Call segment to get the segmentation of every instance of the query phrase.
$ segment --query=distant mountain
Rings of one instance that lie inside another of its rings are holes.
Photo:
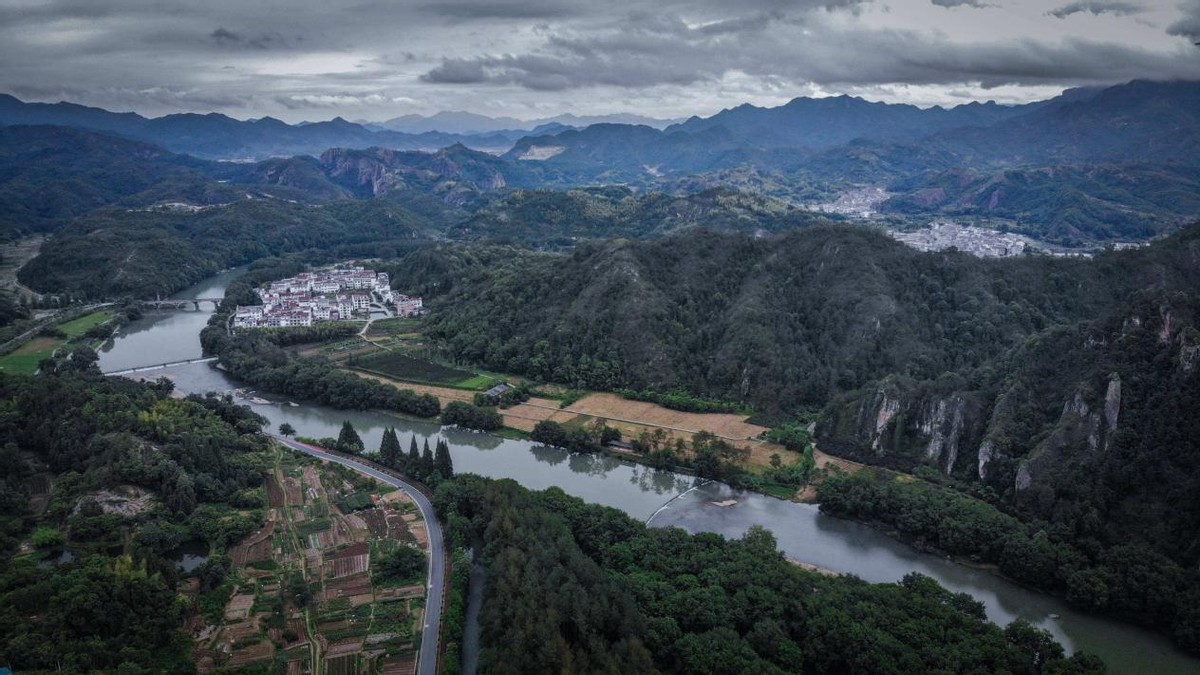
[[[205,204],[215,196],[195,187],[209,182],[206,172],[208,163],[191,157],[172,153],[147,143],[62,127],[40,126],[0,127],[0,237],[16,233],[53,230],[65,222],[103,206],[125,201],[140,193],[160,189],[175,190],[180,200],[186,192],[193,203]],[[208,186],[219,191],[220,186]]]
[[[212,159],[259,159],[307,154],[316,155],[331,147],[364,148],[377,146],[409,150],[433,150],[461,142],[475,148],[500,152],[511,146],[512,138],[504,135],[482,135],[468,136],[432,132],[419,134],[371,130],[338,117],[328,121],[296,125],[291,125],[270,117],[244,121],[213,113],[203,115],[188,113],[149,119],[133,113],[114,113],[102,109],[67,103],[48,104],[23,102],[11,96],[0,94],[0,126],[43,124],[59,125],[111,133],[157,144],[171,151]]]
[[[563,114],[552,117],[524,120],[511,117],[491,117],[463,111],[443,111],[429,116],[413,114],[401,116],[377,123],[363,122],[363,126],[414,134],[437,132],[472,135],[502,132],[537,131],[543,128],[581,128],[595,124],[609,123],[643,125],[661,129],[673,124],[676,120],[660,119],[634,114],[617,114],[586,116]]]
[[[679,131],[693,133],[724,127],[735,139],[757,147],[794,147],[812,149],[825,149],[856,140],[893,141],[912,141],[946,129],[968,126],[988,126],[1020,114],[1024,106],[1002,106],[993,102],[967,104],[948,109],[937,107],[923,109],[910,105],[869,102],[857,97],[840,96],[825,98],[797,98],[782,106],[771,108],[761,108],[746,104],[703,119],[694,117],[683,123],[666,128],[667,132]]]
[[[1200,82],[1137,82],[1101,89],[1076,89],[1050,100],[1021,106],[974,103],[947,109],[870,102],[846,96],[821,99],[799,98],[775,109],[743,105],[705,119],[695,118],[659,131],[646,126],[602,125],[517,141],[506,156],[514,159],[535,160],[582,172],[590,162],[593,173],[685,172],[718,169],[752,161],[802,164],[815,157],[827,161],[853,154],[852,148],[873,148],[873,154],[889,145],[902,154],[949,155],[956,166],[1028,166],[1049,163],[1130,162],[1175,162],[1196,164],[1200,155]],[[841,174],[863,173],[850,165],[834,162]],[[897,156],[891,163],[912,163]]]
[[[1013,229],[1045,241],[1071,246],[1097,241],[1147,239],[1173,230],[1200,215],[1200,167],[1099,165],[1083,167],[1052,167],[985,172],[956,169],[893,184],[889,189],[900,193],[882,204],[883,212],[913,214],[941,213],[950,216],[984,216],[1013,220]]]
[[[173,153],[153,144],[120,136],[67,127],[41,125],[0,127],[0,239],[25,233],[57,231],[73,220],[108,205],[138,211],[173,204],[189,210],[251,199],[267,199],[302,204],[385,196],[408,204],[434,222],[444,222],[445,213],[488,192],[535,184],[543,169],[510,162],[457,144],[432,153],[381,149],[331,149],[316,157],[273,158],[257,162],[219,162]]]
[[[1018,166],[1107,162],[1126,164],[1171,162],[1194,165],[1200,164],[1200,82],[1188,81],[1157,82],[1135,81],[1097,91],[1072,92],[989,127],[962,128],[941,133],[926,140],[957,152],[968,160]]]

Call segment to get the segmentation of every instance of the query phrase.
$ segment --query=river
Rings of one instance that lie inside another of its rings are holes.
[[[751,525],[761,525],[773,533],[782,551],[790,557],[873,582],[894,582],[912,570],[929,576],[953,591],[968,593],[985,604],[989,618],[1002,626],[1020,616],[1049,631],[1071,651],[1082,650],[1102,656],[1113,673],[1200,673],[1200,660],[1186,655],[1156,633],[1076,611],[1060,600],[1020,587],[993,574],[919,552],[864,525],[826,516],[814,505],[798,504],[710,483],[688,492],[696,483],[691,477],[652,469],[603,456],[574,455],[558,449],[369,412],[343,411],[307,404],[295,407],[266,393],[271,403],[250,406],[276,426],[287,421],[304,437],[336,437],[344,420],[350,420],[370,450],[379,447],[384,426],[395,426],[405,450],[412,435],[421,441],[442,436],[449,441],[455,469],[495,478],[510,478],[533,490],[556,486],[586,501],[614,507],[642,520],[652,517],[653,526],[677,526],[693,532],[708,531],[739,538]],[[101,370],[108,371],[202,357],[198,335],[213,311],[209,306],[197,311],[151,312],[124,327],[114,340],[99,352]],[[234,390],[241,385],[210,364],[195,364],[144,373],[149,376],[168,375],[182,393]],[[230,271],[181,292],[174,297],[220,297],[237,271]],[[718,507],[713,502],[736,499],[735,506]]]

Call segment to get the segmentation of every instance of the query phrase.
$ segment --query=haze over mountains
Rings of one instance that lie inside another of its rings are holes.
[[[511,117],[492,117],[464,111],[442,111],[428,116],[413,114],[397,117],[381,122],[358,121],[365,127],[419,134],[434,131],[449,133],[478,134],[512,131],[536,131],[547,128],[560,129],[571,127],[579,128],[602,123],[641,125],[663,128],[684,120],[659,119],[635,114],[575,115],[570,113],[530,120],[523,120]]]
[[[1200,82],[1136,82],[1105,88],[1075,89],[1049,100],[1018,106],[976,103],[945,109],[869,102],[855,97],[799,98],[775,109],[743,106],[659,128],[641,124],[602,123],[570,129],[551,121],[535,130],[489,130],[469,134],[460,130],[514,121],[455,113],[418,120],[398,118],[391,123],[420,133],[373,128],[341,119],[294,125],[270,118],[242,121],[217,114],[182,114],[151,118],[64,103],[24,103],[10,96],[0,97],[0,126],[53,125],[122,136],[206,160],[261,161],[236,177],[213,167],[200,169],[206,180],[246,181],[297,191],[301,200],[419,194],[459,209],[480,194],[533,187],[558,189],[619,184],[640,191],[659,191],[681,196],[713,188],[747,190],[809,207],[860,185],[886,188],[890,197],[874,208],[904,221],[953,216],[998,225],[1056,244],[1075,246],[1107,241],[1137,241],[1172,231],[1200,213],[1197,196],[1200,173]],[[44,133],[35,140],[21,134],[5,136],[16,145],[5,150],[5,162],[17,173],[36,172],[42,162],[56,163],[53,156],[29,150],[49,141]],[[54,203],[51,212],[75,214],[80,195]],[[17,200],[8,212],[37,210],[36,204]],[[97,141],[81,145],[102,151],[113,144]],[[4,184],[21,191],[11,173]],[[427,129],[436,123],[461,132]]]

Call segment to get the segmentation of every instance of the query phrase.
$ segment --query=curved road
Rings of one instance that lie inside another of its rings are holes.
[[[420,675],[436,675],[437,668],[440,622],[445,580],[445,553],[442,533],[432,505],[426,496],[409,483],[365,464],[274,434],[269,435],[291,449],[324,460],[338,463],[400,489],[409,495],[416,504],[426,524],[430,550],[427,592],[420,649],[418,655],[416,672]]]

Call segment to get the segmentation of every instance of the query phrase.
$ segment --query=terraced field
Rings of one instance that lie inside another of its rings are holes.
[[[229,549],[234,568],[223,586],[228,595],[219,623],[209,625],[199,616],[192,618],[198,669],[203,672],[251,666],[269,668],[272,672],[311,673],[315,661],[324,673],[349,675],[361,673],[412,673],[415,660],[415,639],[420,630],[425,584],[382,578],[375,570],[381,558],[402,545],[421,547],[426,533],[417,509],[405,495],[341,467],[280,453],[264,487],[269,511],[266,525]],[[343,513],[337,506],[338,501],[368,506],[350,513]],[[198,587],[184,591],[196,595]]]

